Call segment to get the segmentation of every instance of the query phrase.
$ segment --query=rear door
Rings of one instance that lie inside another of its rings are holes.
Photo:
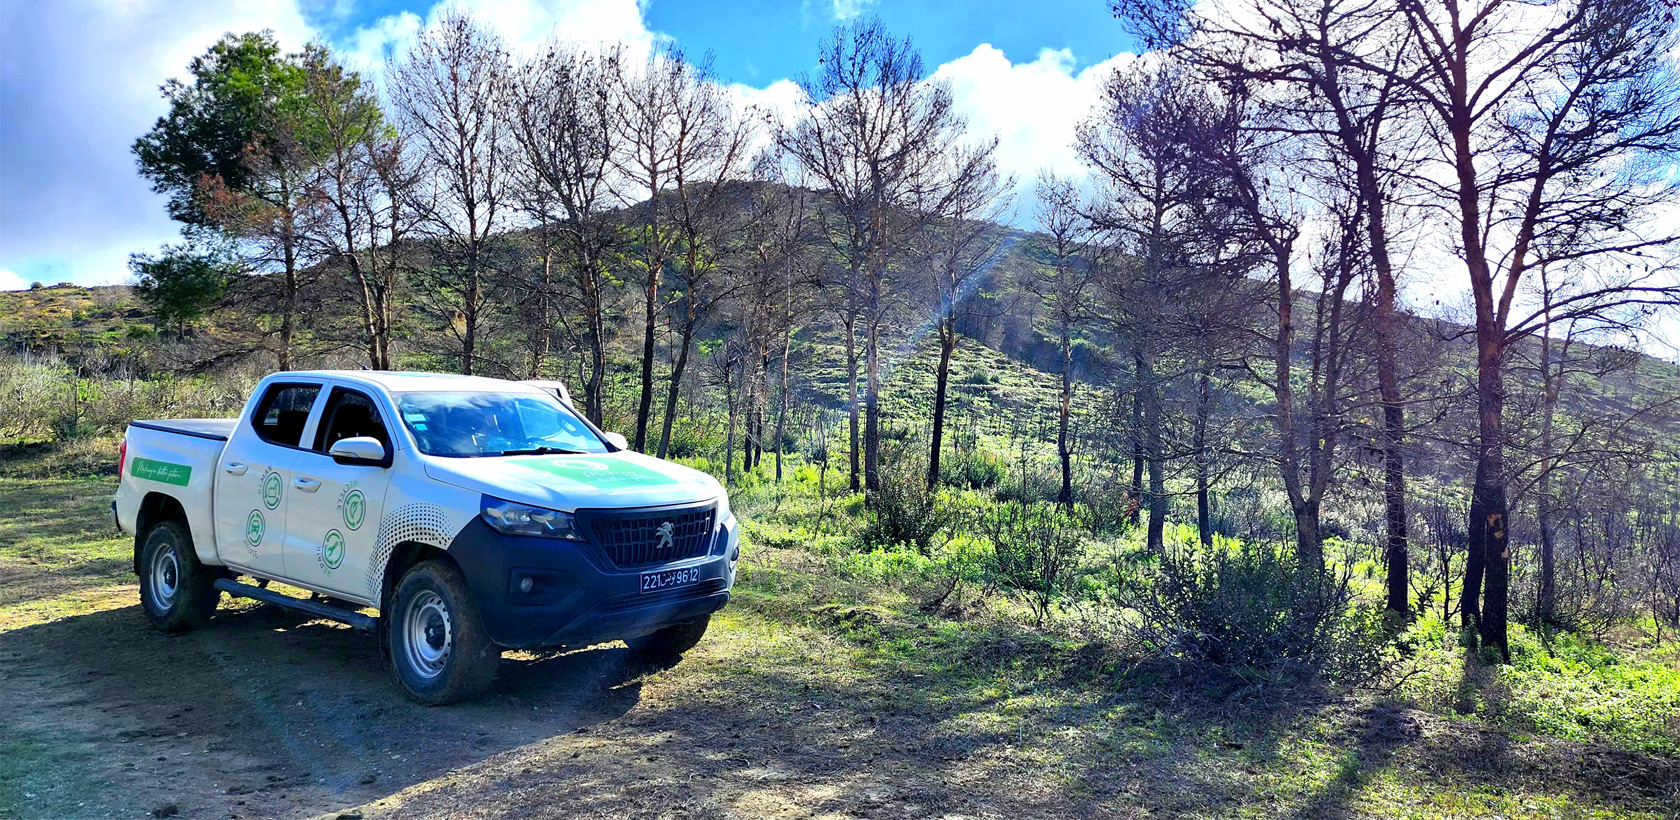
[[[294,486],[293,464],[300,453],[304,431],[323,399],[323,382],[302,380],[269,383],[244,426],[234,430],[216,468],[213,502],[218,554],[229,565],[261,575],[283,579],[286,573],[283,538]]]
[[[310,446],[299,454],[293,466],[298,491],[293,493],[286,531],[287,570],[291,579],[307,587],[369,604],[368,570],[376,543],[390,477],[393,453],[388,414],[377,396],[357,386],[334,384],[326,400]],[[340,464],[327,454],[333,443],[343,439],[364,436],[376,438],[385,446],[386,458],[384,465]]]

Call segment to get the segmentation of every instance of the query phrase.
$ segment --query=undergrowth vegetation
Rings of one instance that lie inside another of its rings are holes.
[[[921,440],[900,430],[883,468],[887,480],[871,500],[849,490],[841,446],[821,446],[806,434],[784,449],[781,481],[769,456],[750,471],[735,469],[731,491],[751,556],[742,583],[747,600],[840,633],[870,650],[925,669],[930,638],[965,646],[946,671],[961,676],[999,641],[1031,656],[1037,675],[1068,674],[1097,687],[1140,686],[1208,692],[1360,692],[1509,731],[1668,757],[1680,755],[1680,657],[1669,626],[1647,615],[1599,621],[1595,629],[1578,632],[1517,625],[1510,664],[1498,664],[1462,647],[1451,586],[1419,572],[1417,617],[1407,623],[1383,614],[1380,563],[1371,529],[1337,519],[1327,521],[1324,572],[1301,568],[1277,500],[1257,491],[1224,493],[1214,510],[1211,544],[1189,524],[1168,524],[1160,551],[1147,550],[1138,506],[1120,491],[1123,475],[1083,470],[1072,508],[1056,504],[1053,467],[1043,444],[1022,445],[991,434],[958,437],[942,462],[940,482],[928,488]],[[254,378],[238,375],[159,377],[92,376],[46,357],[1,360],[0,476],[35,479],[112,473],[120,428],[130,418],[235,415]],[[724,477],[720,419],[700,411],[675,426],[673,456],[687,465]],[[1425,515],[1421,561],[1438,560],[1440,581],[1452,578],[1452,531],[1435,532]],[[913,639],[888,623],[920,623]]]
[[[752,560],[742,583],[753,594],[767,593],[791,614],[820,621],[886,653],[904,651],[882,618],[926,619],[997,640],[1083,648],[1034,657],[1110,687],[1165,674],[1186,695],[1257,693],[1358,692],[1512,732],[1606,745],[1633,753],[1680,755],[1680,654],[1671,642],[1656,642],[1648,630],[1628,629],[1619,642],[1517,625],[1510,665],[1464,649],[1458,631],[1428,609],[1407,623],[1383,614],[1380,581],[1358,543],[1330,538],[1325,572],[1304,571],[1283,544],[1219,536],[1202,546],[1193,527],[1168,527],[1165,553],[1149,554],[1137,527],[1102,535],[1083,525],[1089,513],[1040,502],[1001,500],[991,491],[949,486],[902,494],[941,511],[947,529],[926,543],[862,537],[856,533],[884,534],[884,511],[836,483],[820,494],[814,466],[790,469],[782,483],[758,479],[734,494]]]

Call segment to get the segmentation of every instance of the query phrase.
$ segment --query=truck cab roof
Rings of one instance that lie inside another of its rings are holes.
[[[357,383],[395,393],[418,392],[544,392],[535,386],[515,381],[487,377],[406,371],[332,370],[311,370],[307,371],[283,371],[271,375],[267,381],[283,381],[292,378],[328,379]]]

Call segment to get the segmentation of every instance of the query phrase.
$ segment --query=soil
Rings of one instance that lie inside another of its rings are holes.
[[[1274,816],[1359,817],[1355,793],[1383,787],[1370,779],[1390,770],[1428,793],[1509,795],[1541,782],[1599,805],[1673,806],[1680,797],[1680,761],[1612,753],[1554,739],[1515,741],[1504,733],[1397,706],[1349,701],[1317,704],[1321,742],[1350,756],[1332,779],[1300,801],[1267,792],[1257,767],[1279,765],[1291,718],[1260,730],[1222,716],[1224,707],[1159,713],[1168,724],[1196,724],[1197,731],[1150,730],[1151,746],[1123,745],[1100,716],[1114,701],[1053,707],[1026,726],[1000,723],[1018,707],[994,690],[977,689],[973,701],[936,693],[921,675],[884,668],[818,635],[787,630],[746,605],[724,611],[703,642],[674,666],[642,666],[620,643],[549,655],[508,654],[491,695],[470,703],[428,709],[402,698],[371,635],[267,606],[225,606],[207,627],[186,635],[166,636],[149,627],[130,586],[89,589],[85,612],[0,632],[0,750],[0,817],[53,818],[674,818],[1069,818]],[[1447,805],[1420,816],[1468,816],[1475,807]],[[1000,664],[1020,648],[999,643]]]
[[[402,698],[371,635],[267,606],[221,611],[208,627],[177,637],[153,631],[135,604],[0,632],[0,737],[32,740],[58,769],[50,783],[25,782],[24,816],[235,818],[628,817],[876,817],[979,816],[1027,810],[1036,815],[1088,816],[1095,806],[1048,791],[1042,780],[1001,764],[969,766],[966,776],[939,768],[965,758],[965,750],[928,735],[927,715],[896,712],[885,704],[824,703],[834,693],[740,691],[719,667],[730,651],[730,617],[719,617],[707,639],[674,667],[641,666],[619,643],[553,655],[508,654],[492,695],[471,703],[430,709]],[[993,790],[1019,778],[1032,785],[1001,804]],[[982,793],[970,793],[953,779],[990,781]]]

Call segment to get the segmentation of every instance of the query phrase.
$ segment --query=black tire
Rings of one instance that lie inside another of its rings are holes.
[[[691,620],[669,626],[647,635],[626,640],[627,645],[635,656],[646,661],[663,661],[674,660],[697,645],[706,633],[711,615],[707,614]]]
[[[189,530],[183,521],[171,520],[158,523],[149,530],[143,543],[140,567],[140,591],[142,608],[153,625],[164,632],[175,633],[188,631],[204,624],[214,614],[221,593],[213,587],[218,571],[201,563],[196,556]]]
[[[389,653],[396,678],[411,699],[427,705],[441,705],[471,699],[483,694],[492,685],[500,662],[500,648],[491,641],[465,579],[453,565],[436,560],[420,562],[405,573],[395,591],[387,618]]]

